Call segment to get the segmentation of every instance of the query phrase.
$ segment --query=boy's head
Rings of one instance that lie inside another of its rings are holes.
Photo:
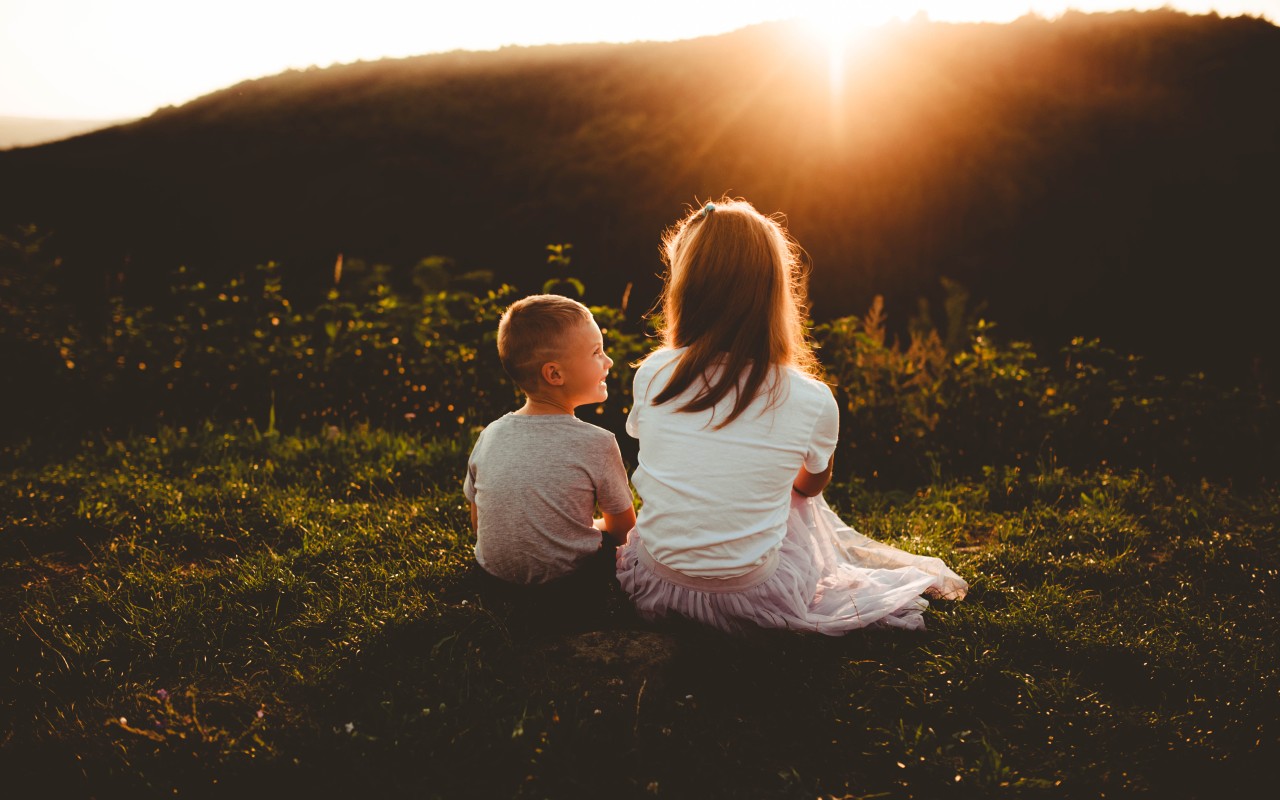
[[[598,333],[591,311],[580,302],[559,295],[541,294],[524,298],[512,304],[502,315],[498,328],[498,351],[503,368],[515,383],[527,394],[538,391],[541,387],[543,365],[563,356],[567,339],[589,324]]]

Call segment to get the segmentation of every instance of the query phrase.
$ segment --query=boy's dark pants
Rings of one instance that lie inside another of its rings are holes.
[[[542,584],[529,586],[511,583],[492,576],[474,561],[463,583],[487,609],[507,616],[508,625],[537,631],[560,632],[598,629],[609,626],[610,609],[617,604],[621,591],[616,579],[615,555],[617,544],[605,535],[600,550],[585,560],[574,573]]]

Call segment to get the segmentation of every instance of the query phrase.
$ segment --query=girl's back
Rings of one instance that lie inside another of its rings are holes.
[[[663,389],[684,349],[659,350],[637,370],[634,387],[635,403],[627,421],[627,432],[641,441],[639,464],[632,479],[644,503],[637,523],[656,561],[694,577],[727,577],[744,574],[760,564],[785,536],[792,483],[801,466],[816,473],[824,469],[838,433],[838,409],[828,387],[792,368],[778,368],[746,409],[725,426],[717,426],[732,410],[736,398],[732,392],[711,408],[694,412],[679,410],[696,391],[693,387],[670,402],[654,405],[651,399]],[[719,366],[707,378],[716,382]]]

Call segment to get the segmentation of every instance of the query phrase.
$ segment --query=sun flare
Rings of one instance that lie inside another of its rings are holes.
[[[893,4],[841,2],[834,0],[806,3],[806,10],[798,17],[803,26],[811,35],[824,44],[827,52],[829,89],[833,99],[842,96],[848,55],[860,45],[874,28],[882,25],[897,16]]]

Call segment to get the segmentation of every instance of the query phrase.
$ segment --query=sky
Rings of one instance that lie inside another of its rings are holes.
[[[879,25],[891,18],[908,19],[921,12],[938,21],[1010,21],[1031,11],[1051,19],[1069,8],[1092,11],[1168,6],[1191,13],[1252,14],[1280,22],[1280,0],[871,0],[772,2],[761,0],[644,0],[622,3],[573,0],[445,0],[6,0],[0,0],[0,116],[87,119],[120,119],[144,116],[165,105],[176,105],[244,80],[302,68],[460,49],[487,50],[507,45],[683,39],[721,33],[759,22],[805,16],[826,30]]]

